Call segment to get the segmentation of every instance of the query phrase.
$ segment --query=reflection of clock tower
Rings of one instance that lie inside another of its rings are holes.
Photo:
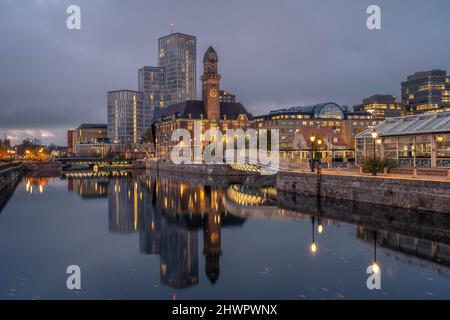
[[[202,82],[202,87],[203,101],[207,115],[207,119],[219,121],[220,119],[220,99],[219,95],[220,89],[220,76],[218,73],[218,57],[216,51],[211,47],[209,47],[204,56],[203,64],[204,68],[204,72],[201,78]]]

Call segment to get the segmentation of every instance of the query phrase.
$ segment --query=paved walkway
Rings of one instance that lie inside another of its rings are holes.
[[[423,175],[419,175],[415,177],[411,174],[391,174],[377,173],[377,176],[374,176],[370,173],[366,173],[360,174],[358,170],[354,169],[350,169],[344,168],[339,170],[335,168],[331,169],[326,168],[322,168],[322,174],[338,175],[347,176],[362,176],[375,178],[381,178],[385,179],[386,178],[397,179],[412,180],[431,181],[450,182],[448,178],[443,176]],[[293,172],[310,173],[310,169],[290,169],[289,172]]]

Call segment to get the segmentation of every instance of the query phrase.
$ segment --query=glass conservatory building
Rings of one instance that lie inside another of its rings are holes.
[[[373,157],[374,149],[376,157],[394,159],[399,167],[450,168],[450,112],[443,112],[441,113],[432,113],[402,117],[388,119],[382,123],[357,135],[356,138],[356,153],[357,161],[367,157]],[[372,136],[374,129],[378,136],[374,139]]]

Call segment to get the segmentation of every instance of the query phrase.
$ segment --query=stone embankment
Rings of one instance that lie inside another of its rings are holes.
[[[450,181],[440,180],[428,180],[407,178],[391,177],[377,177],[350,175],[322,174],[319,180],[317,174],[305,172],[280,172],[277,174],[276,185],[278,190],[291,193],[308,196],[318,196],[326,198],[384,205],[392,207],[402,208],[443,213],[450,213]]]

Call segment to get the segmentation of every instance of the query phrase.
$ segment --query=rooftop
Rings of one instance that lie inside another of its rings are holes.
[[[450,112],[443,112],[441,113],[428,113],[424,114],[393,118],[389,118],[377,126],[375,128],[379,135],[383,137],[394,136],[439,133],[450,133]],[[373,130],[373,127],[357,135],[358,138],[370,137]]]
[[[206,120],[207,114],[202,101],[193,100],[189,100],[174,104],[169,106],[165,108],[160,109],[156,111],[153,117],[153,122],[154,124],[163,118],[169,117],[173,115],[183,119],[201,119],[202,114]],[[245,108],[241,103],[236,103],[220,102],[220,109],[221,113],[220,118],[222,119],[226,118],[228,120],[236,120],[241,113],[247,115],[248,119],[252,119],[253,117]]]
[[[80,129],[107,129],[107,125],[105,124],[82,124],[77,128]]]
[[[425,71],[417,72],[412,75],[410,75],[407,77],[407,81],[412,81],[421,79],[425,77],[434,76],[446,76],[446,71],[438,69],[436,69],[429,71]]]

